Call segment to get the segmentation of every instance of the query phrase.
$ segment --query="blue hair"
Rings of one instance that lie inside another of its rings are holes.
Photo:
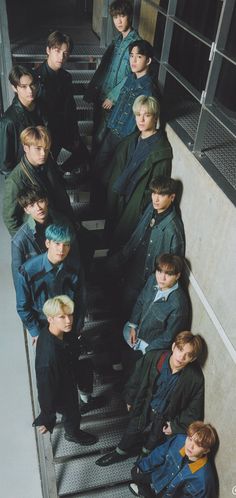
[[[46,228],[45,233],[46,239],[51,240],[57,242],[66,242],[70,243],[74,240],[74,235],[72,230],[70,226],[66,225],[58,224],[51,224]]]

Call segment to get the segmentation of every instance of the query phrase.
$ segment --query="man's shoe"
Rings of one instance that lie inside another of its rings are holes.
[[[136,496],[142,498],[143,498],[143,495],[139,494],[139,489],[137,485],[138,484],[132,483],[130,483],[129,486],[130,491]]]
[[[98,438],[92,434],[81,430],[79,430],[77,434],[73,435],[70,435],[66,433],[64,433],[64,436],[67,441],[72,442],[86,446],[95,444],[98,442]]]
[[[122,455],[118,453],[117,454],[116,450],[105,455],[97,460],[96,461],[95,463],[99,466],[104,467],[120,462],[129,458],[129,456],[128,454],[124,454]]]
[[[100,395],[101,396],[93,397],[91,395],[91,397],[87,403],[81,400],[80,401],[80,411],[82,415],[88,413],[88,412],[102,407],[105,406],[106,402],[106,398],[104,396]]]

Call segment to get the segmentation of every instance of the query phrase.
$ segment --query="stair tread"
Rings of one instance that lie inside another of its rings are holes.
[[[124,484],[116,484],[115,486],[111,487],[107,486],[107,489],[100,489],[96,491],[92,491],[86,494],[86,498],[133,498],[134,496],[129,489],[127,484],[126,483]],[[74,494],[69,497],[72,498],[81,498],[81,495],[75,494]]]

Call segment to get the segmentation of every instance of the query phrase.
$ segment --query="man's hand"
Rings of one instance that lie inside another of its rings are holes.
[[[172,435],[172,430],[170,424],[170,422],[166,422],[165,426],[163,428],[163,433],[166,435]]]
[[[40,336],[35,336],[34,338],[33,336],[32,345],[36,347],[38,338]]]
[[[131,326],[130,333],[130,342],[132,346],[135,345],[136,341],[137,343],[136,330],[132,327]]]
[[[132,405],[128,404],[127,405],[127,410],[129,413],[132,407]]]
[[[41,434],[44,434],[48,432],[48,429],[44,426],[40,426],[39,425],[38,430]]]
[[[113,102],[111,100],[107,99],[105,99],[102,105],[102,108],[106,110],[110,110],[112,108],[113,104]]]

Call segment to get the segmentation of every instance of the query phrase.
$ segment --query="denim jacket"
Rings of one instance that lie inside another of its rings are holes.
[[[185,449],[184,447],[186,436],[179,433],[177,436],[169,438],[165,443],[155,448],[150,455],[138,461],[137,465],[140,470],[145,473],[151,473],[152,485],[157,494],[164,490],[163,498],[181,496],[181,498],[197,497],[198,498],[212,498],[216,496],[213,472],[211,465],[206,455],[190,464],[186,463],[181,467],[182,462],[185,455]]]
[[[46,324],[46,318],[42,310],[44,304],[47,299],[55,296],[64,294],[69,296],[75,302],[75,311],[74,315],[75,321],[75,327],[78,332],[82,328],[84,320],[84,305],[83,300],[84,294],[81,288],[81,269],[78,261],[69,256],[60,264],[55,268],[48,259],[47,252],[34,257],[25,263],[20,267],[17,282],[16,294],[17,300],[17,311],[24,325],[33,337],[40,335],[40,328]]]
[[[157,89],[149,73],[139,78],[137,78],[132,72],[127,78],[118,98],[117,102],[110,114],[107,125],[108,129],[121,138],[125,137],[134,131],[136,126],[136,122],[132,107],[136,98],[141,95],[147,95],[156,97],[158,93]]]
[[[183,223],[180,217],[173,206],[173,210],[157,225],[153,227],[147,252],[145,264],[143,271],[144,280],[146,281],[153,271],[156,256],[167,252],[181,256],[184,256],[185,250],[185,240]],[[146,209],[133,233],[128,241],[120,251],[110,257],[107,264],[108,271],[120,274],[121,269],[120,267],[125,265],[132,257],[144,237],[145,231],[153,216],[153,206],[151,202]]]
[[[37,242],[35,235],[36,235],[36,224],[33,218],[29,216],[28,220],[22,225],[16,233],[11,240],[11,254],[12,258],[11,263],[13,280],[15,288],[17,284],[18,271],[21,265],[33,257],[42,253],[41,249]],[[61,214],[53,210],[49,209],[49,215],[50,223],[55,224],[70,224],[67,218]],[[42,252],[46,252],[46,245],[44,251]]]
[[[149,278],[145,286],[139,296],[134,307],[130,318],[130,322],[137,325],[137,337],[148,343],[148,347],[146,348],[146,352],[155,349],[165,349],[169,348],[176,334],[183,330],[187,329],[189,314],[189,305],[187,297],[180,286],[174,291],[169,293],[168,297],[164,297],[154,301],[157,292],[156,283],[157,285],[155,274],[152,274]]]

